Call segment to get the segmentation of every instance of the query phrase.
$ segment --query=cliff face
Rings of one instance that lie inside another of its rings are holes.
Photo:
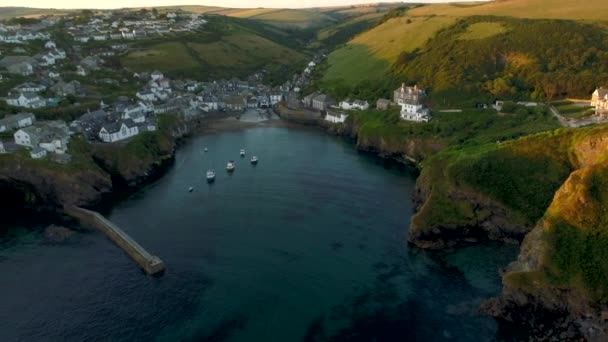
[[[76,169],[43,163],[32,163],[31,161],[18,158],[11,158],[0,163],[0,189],[2,189],[3,205],[9,215],[12,208],[21,209],[25,208],[35,210],[59,210],[65,205],[95,205],[101,202],[102,198],[112,190],[112,186],[109,175],[96,168]]]
[[[529,324],[543,318],[556,318],[553,323],[546,325],[561,335],[579,335],[590,341],[608,341],[608,269],[606,265],[608,254],[608,135],[574,138],[572,151],[579,168],[572,173],[556,193],[543,218],[525,238],[518,259],[509,266],[503,278],[503,290],[500,297],[489,300],[482,307],[483,311],[501,320],[523,324]]]
[[[125,187],[134,187],[154,177],[162,171],[173,159],[175,148],[175,140],[160,134],[151,132],[147,132],[136,137],[132,140],[125,144],[118,145],[112,144],[101,144],[94,147],[93,157],[97,164],[111,176],[114,187],[118,188]]]

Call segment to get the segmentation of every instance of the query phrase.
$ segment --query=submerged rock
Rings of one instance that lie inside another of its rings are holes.
[[[75,232],[65,227],[61,226],[53,225],[49,225],[44,231],[44,241],[48,243],[61,243],[66,241],[72,237],[75,233]]]

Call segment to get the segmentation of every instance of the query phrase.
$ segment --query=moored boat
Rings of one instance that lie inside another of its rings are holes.
[[[215,178],[216,175],[214,170],[208,170],[206,173],[206,178],[208,182],[212,182],[216,179]]]
[[[206,146],[204,149],[204,152],[208,152],[208,148]]]
[[[228,162],[226,168],[227,171],[230,172],[234,171],[235,167],[235,165],[234,160],[233,162],[232,160]]]
[[[258,163],[258,158],[256,156],[252,156],[251,160],[251,164],[255,164],[254,165]]]
[[[242,149],[240,151],[240,156],[243,157],[245,156],[245,151],[246,150]]]
[[[193,192],[194,188],[193,187],[189,187],[188,191],[191,192]]]

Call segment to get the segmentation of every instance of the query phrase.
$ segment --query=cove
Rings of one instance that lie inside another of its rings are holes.
[[[24,340],[215,341],[472,341],[495,341],[498,328],[493,320],[476,314],[480,301],[500,292],[498,269],[516,258],[517,247],[493,243],[432,253],[407,246],[405,238],[413,208],[411,196],[415,183],[415,172],[399,164],[389,168],[382,159],[356,152],[352,144],[313,129],[268,127],[211,134],[190,139],[177,153],[175,163],[165,176],[117,204],[108,217],[153,253],[161,257],[168,267],[162,278],[147,277],[119,250],[99,232],[78,232],[63,244],[45,243],[40,228],[15,227],[0,235],[0,261],[2,304],[0,308],[0,339],[4,341]],[[205,171],[211,167],[217,171],[216,183],[210,185],[205,182]],[[224,172],[227,160],[236,160],[236,171],[231,175]],[[248,160],[255,153],[260,163],[253,167]],[[238,156],[241,147],[248,151],[244,160]]]

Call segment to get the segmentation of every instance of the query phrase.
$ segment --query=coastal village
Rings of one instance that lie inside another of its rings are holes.
[[[392,107],[398,107],[400,119],[408,121],[426,123],[432,118],[430,109],[426,106],[427,90],[422,87],[403,84],[393,91],[392,99],[380,98],[372,105],[366,100],[348,98],[337,100],[322,92],[304,93],[310,84],[311,74],[326,56],[319,52],[307,63],[303,71],[280,85],[272,87],[263,83],[266,70],[260,70],[244,79],[197,80],[193,77],[186,79],[172,79],[164,75],[163,70],[151,70],[147,72],[130,72],[124,69],[119,70],[106,60],[127,53],[130,41],[203,30],[207,22],[202,15],[182,12],[159,14],[155,11],[139,12],[117,10],[91,14],[87,21],[61,20],[52,17],[43,19],[33,24],[0,24],[0,82],[5,84],[21,81],[1,95],[7,109],[16,114],[0,113],[0,153],[10,153],[26,147],[31,157],[36,159],[45,158],[61,163],[70,162],[69,145],[70,137],[79,133],[92,143],[118,143],[141,133],[157,129],[157,114],[173,114],[188,122],[219,113],[226,113],[237,116],[247,110],[258,110],[264,114],[279,105],[295,110],[319,113],[324,121],[333,124],[344,124],[351,111],[385,111]],[[36,116],[48,110],[59,110],[77,106],[82,100],[89,104],[72,122],[37,120]],[[608,114],[608,89],[599,88],[593,93],[591,104],[598,118],[606,118]],[[120,95],[105,103],[102,94],[94,89],[132,89],[130,96]],[[63,43],[56,42],[52,37],[60,35]],[[103,43],[89,46],[91,42]]]

